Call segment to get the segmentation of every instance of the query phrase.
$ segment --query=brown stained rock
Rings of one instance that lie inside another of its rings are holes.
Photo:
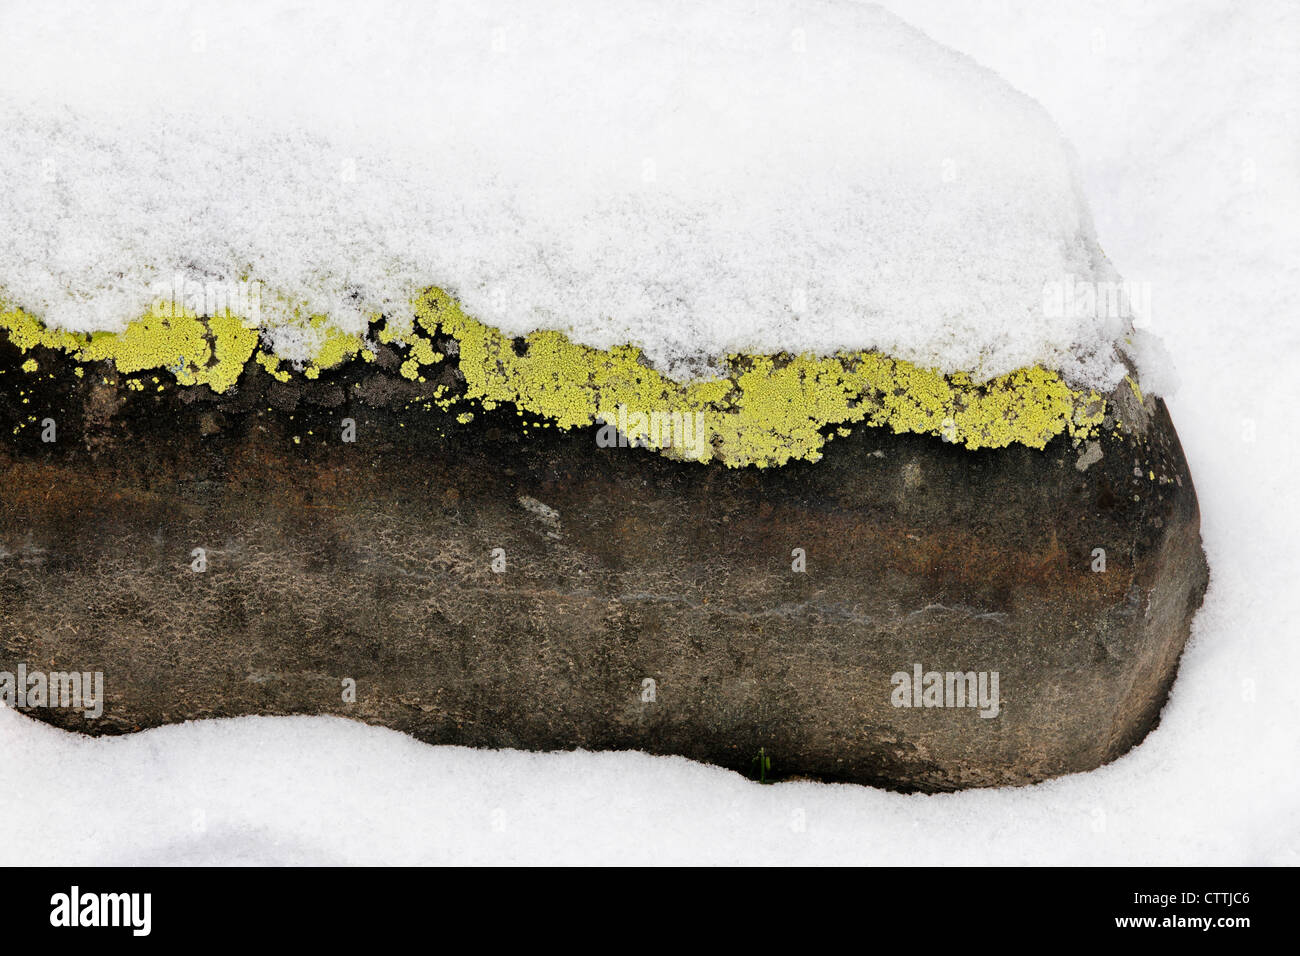
[[[632,749],[691,757],[748,772],[760,747],[773,759],[770,777],[806,776],[928,791],[1027,783],[1100,765],[1134,747],[1156,723],[1207,580],[1194,487],[1164,403],[1120,398],[1127,433],[1103,433],[1096,452],[1059,438],[1046,448],[970,452],[938,440],[862,426],[828,444],[824,460],[764,471],[674,462],[640,449],[597,448],[594,429],[559,434],[500,409],[461,426],[450,413],[423,410],[420,389],[376,364],[295,381],[296,402],[252,364],[236,393],[216,397],[204,389],[102,394],[102,373],[21,378],[18,353],[0,347],[0,669],[104,671],[107,702],[97,721],[67,709],[31,709],[33,717],[92,734],[121,733],[186,719],[247,714],[338,714],[397,729],[432,743],[535,749]],[[983,719],[973,707],[893,707],[891,676],[918,663],[927,671],[998,671],[1000,715]],[[43,444],[38,425],[17,425],[49,416],[59,422],[59,441]],[[356,443],[340,441],[342,419],[356,420]],[[193,549],[206,549],[207,571],[191,571]],[[806,572],[792,572],[794,548],[806,551]],[[344,702],[344,679],[356,680],[356,703]],[[1105,549],[1106,571],[1093,572],[1095,548]]]

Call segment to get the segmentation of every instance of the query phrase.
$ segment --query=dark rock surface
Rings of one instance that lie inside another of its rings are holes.
[[[428,392],[374,362],[280,385],[252,365],[237,392],[217,397],[203,388],[127,391],[109,367],[89,367],[82,379],[48,353],[40,375],[24,375],[18,351],[0,343],[0,669],[103,671],[107,701],[98,720],[69,709],[31,708],[33,717],[92,734],[121,733],[187,719],[248,714],[334,713],[398,729],[427,742],[535,749],[633,749],[692,757],[748,772],[760,747],[772,758],[771,777],[806,776],[928,791],[1025,783],[1098,766],[1134,747],[1156,723],[1207,580],[1193,484],[1163,402],[1115,396],[1128,428],[1085,450],[1060,437],[1044,450],[967,451],[935,439],[862,426],[828,444],[824,460],[764,471],[674,462],[641,449],[597,448],[594,429],[565,433],[530,427],[510,409],[479,415],[467,426],[417,400]],[[895,707],[892,674],[924,671],[998,672],[999,715],[987,719],[972,707]],[[59,424],[55,443],[40,440],[45,417]],[[341,441],[343,418],[356,420],[356,443]],[[206,571],[192,571],[194,548],[206,549]],[[792,571],[794,548],[806,551],[806,572]],[[505,571],[493,571],[494,548],[504,551]],[[345,700],[345,680],[356,681],[356,702]]]

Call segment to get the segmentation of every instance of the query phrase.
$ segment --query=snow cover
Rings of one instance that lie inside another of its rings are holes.
[[[514,335],[545,326],[597,347],[639,343],[658,367],[680,379],[705,372],[725,353],[873,348],[932,367],[992,376],[1036,363],[1065,372],[1074,382],[1109,388],[1123,373],[1112,348],[1129,322],[1105,309],[1053,310],[1044,289],[1074,280],[1094,286],[1119,279],[1099,249],[1068,146],[1043,108],[970,59],[935,43],[880,8],[844,0],[450,0],[437,4],[323,1],[194,5],[163,0],[106,5],[89,1],[7,5],[0,12],[0,264],[0,285],[13,301],[68,329],[118,328],[149,306],[155,286],[177,275],[218,284],[253,278],[265,284],[267,320],[276,323],[275,303],[302,303],[356,332],[370,311],[406,315],[415,292],[433,284],[460,296],[469,313]],[[271,340],[286,357],[302,358],[309,344],[280,325]]]
[[[1298,10],[1283,0],[1078,1],[1068,8],[1023,0],[897,0],[896,9],[941,41],[960,47],[1046,104],[1080,148],[1082,175],[1113,258],[1125,275],[1153,285],[1151,329],[1166,340],[1185,382],[1170,404],[1196,479],[1213,579],[1160,727],[1132,753],[1105,768],[1027,788],[908,797],[860,787],[804,783],[763,786],[684,760],[629,754],[543,755],[427,747],[395,733],[326,718],[202,722],[116,739],[81,739],[0,710],[0,818],[8,823],[0,864],[115,862],[695,862],[1300,864],[1300,754],[1298,603],[1300,507],[1293,485],[1300,465],[1293,415],[1300,336],[1293,314],[1300,295],[1300,185],[1295,168]]]

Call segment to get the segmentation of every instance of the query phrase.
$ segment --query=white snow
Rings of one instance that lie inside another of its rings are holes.
[[[907,797],[858,787],[804,783],[763,786],[688,761],[631,754],[541,755],[425,747],[398,734],[324,718],[204,722],[115,739],[77,738],[0,710],[0,816],[9,824],[0,862],[694,862],[1300,864],[1300,689],[1299,504],[1294,487],[1300,464],[1295,428],[1300,198],[1294,148],[1300,134],[1294,98],[1300,13],[1282,0],[1165,0],[1139,5],[1120,0],[1081,0],[1069,7],[1008,0],[898,1],[896,9],[941,41],[962,48],[1046,104],[1080,150],[1082,176],[1113,259],[1126,277],[1152,283],[1151,328],[1167,342],[1185,383],[1170,405],[1197,481],[1212,581],[1161,725],[1141,746],[1109,767],[1028,788]]]
[[[1068,146],[1043,108],[967,57],[939,46],[880,8],[844,0],[464,0],[418,5],[389,0],[180,4],[163,0],[108,5],[59,0],[0,9],[0,264],[0,286],[13,301],[68,329],[118,328],[149,306],[156,283],[262,281],[274,344],[295,359],[303,347],[282,322],[296,302],[356,332],[370,310],[405,316],[416,291],[433,284],[459,295],[470,313],[513,334],[555,327],[590,345],[641,344],[658,367],[681,378],[704,373],[726,352],[873,348],[932,367],[991,376],[1036,363],[1062,370],[1076,382],[1108,387],[1122,374],[1113,349],[1129,321],[1100,309],[1057,316],[1044,306],[1045,285],[1073,280],[1093,285],[1119,279],[1099,249]]]

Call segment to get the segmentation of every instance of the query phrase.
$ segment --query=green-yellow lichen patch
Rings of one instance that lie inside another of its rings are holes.
[[[468,397],[489,409],[505,402],[569,428],[601,422],[616,424],[628,439],[680,458],[717,459],[729,465],[779,466],[792,459],[818,460],[828,427],[861,421],[901,432],[931,433],[973,449],[1002,447],[1017,442],[1039,449],[1063,431],[1080,438],[1093,434],[1102,420],[1104,403],[1098,395],[1075,392],[1054,372],[1032,367],[979,385],[961,373],[949,376],[867,351],[822,358],[810,356],[730,356],[726,378],[682,384],[668,379],[646,365],[638,348],[628,347],[600,350],[573,343],[556,331],[529,333],[520,349],[507,336],[467,316],[450,296],[432,289],[417,304],[418,323],[431,334],[439,330],[455,339]]]
[[[1003,447],[1015,442],[1041,449],[1055,436],[1092,437],[1103,419],[1106,405],[1097,394],[1073,391],[1056,372],[1030,367],[982,384],[963,374],[947,375],[872,352],[842,353],[834,356],[734,355],[727,358],[724,376],[681,384],[652,369],[638,348],[626,346],[603,350],[574,343],[558,331],[536,331],[517,341],[465,314],[452,296],[432,288],[415,303],[415,322],[404,327],[385,322],[375,325],[378,342],[407,350],[399,374],[412,381],[425,382],[424,370],[448,359],[433,343],[438,335],[446,339],[466,385],[461,396],[437,385],[430,400],[465,423],[473,419],[473,411],[458,411],[458,406],[490,410],[506,403],[562,430],[599,424],[622,442],[643,445],[677,458],[720,461],[730,466],[779,466],[791,460],[819,460],[825,443],[857,423],[937,436],[973,449]],[[121,374],[166,369],[183,385],[204,384],[221,393],[235,385],[251,359],[281,382],[293,374],[270,348],[258,349],[260,333],[229,313],[207,318],[159,306],[118,333],[79,334],[49,329],[22,310],[0,312],[0,328],[22,352],[38,346],[66,351],[82,362],[111,360]],[[309,379],[353,359],[374,360],[374,346],[358,335],[341,331],[322,315],[302,320],[303,331],[318,344],[301,373]]]
[[[144,370],[167,369],[181,385],[205,384],[218,392],[224,392],[236,383],[258,342],[258,331],[246,328],[237,317],[225,314],[204,320],[193,314],[164,307],[151,311],[118,334],[102,332],[92,334],[87,344],[77,351],[78,360],[85,361],[111,359],[120,373],[127,374]]]
[[[259,350],[256,355],[256,360],[272,377],[281,382],[288,382],[291,377],[291,371],[281,368],[281,359],[272,352]]]
[[[365,360],[371,360],[373,356],[359,336],[344,332],[330,322],[326,316],[317,315],[311,318],[310,327],[318,339],[318,344],[311,360],[304,370],[304,375],[310,379],[318,378],[321,371],[336,367],[358,356]]]
[[[238,317],[227,314],[202,319],[192,313],[160,306],[147,313],[120,333],[100,332],[87,335],[47,329],[35,318],[19,310],[0,313],[0,328],[19,349],[26,351],[38,346],[70,352],[78,362],[110,360],[122,374],[158,369],[170,371],[181,385],[205,384],[222,393],[235,384],[257,345],[259,332],[245,327]]]
[[[423,381],[421,374],[422,367],[435,364],[445,357],[435,350],[431,342],[417,332],[412,331],[407,340],[409,347],[408,358],[402,364],[400,368],[400,374],[409,379]]]

